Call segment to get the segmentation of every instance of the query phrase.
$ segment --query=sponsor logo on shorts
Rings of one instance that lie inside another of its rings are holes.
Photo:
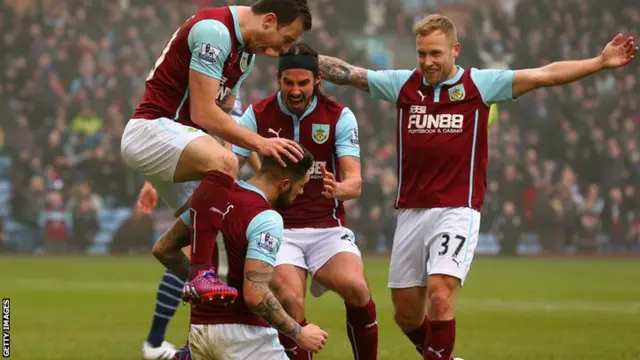
[[[219,55],[220,55],[221,51],[217,48],[207,43],[203,43],[201,46],[199,57],[204,63],[213,65],[217,63]]]

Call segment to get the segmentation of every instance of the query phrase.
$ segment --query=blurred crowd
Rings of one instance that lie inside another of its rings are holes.
[[[217,0],[169,1],[147,0],[96,1],[74,0],[4,0],[0,18],[0,185],[0,191],[5,191],[2,223],[15,222],[20,226],[20,247],[29,251],[88,251],[101,228],[100,213],[109,209],[132,208],[142,181],[121,162],[119,141],[126,122],[141,97],[146,75],[172,32],[200,7],[251,3],[247,1]],[[536,91],[511,104],[501,104],[490,127],[489,183],[481,230],[500,242],[501,252],[514,253],[523,233],[538,238],[543,252],[560,253],[570,249],[581,252],[636,251],[640,249],[640,61],[623,70],[606,72],[572,85]],[[457,62],[464,67],[512,69],[539,66],[557,60],[595,56],[618,31],[638,35],[639,7],[626,0],[511,0],[469,10],[469,21],[458,24],[462,53]],[[395,223],[394,201],[397,185],[395,166],[395,112],[392,104],[370,100],[366,94],[344,87],[326,86],[326,91],[351,107],[359,121],[364,185],[362,198],[347,204],[349,222],[365,248],[382,252],[389,250]],[[336,56],[363,67],[378,68],[365,50],[356,50],[344,32],[360,30],[371,36],[385,34],[410,39],[413,22],[428,11],[438,11],[439,0],[311,0],[315,28],[303,38],[321,53]],[[240,93],[245,107],[277,89],[275,60],[260,58]],[[0,248],[9,246],[6,234],[1,236]]]

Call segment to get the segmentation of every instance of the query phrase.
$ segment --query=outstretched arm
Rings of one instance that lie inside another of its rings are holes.
[[[367,79],[368,70],[363,68],[352,65],[338,58],[321,55],[319,57],[319,64],[322,78],[332,83],[339,85],[349,85],[369,93],[368,77]]]
[[[555,62],[540,68],[519,70],[515,71],[512,88],[513,96],[515,98],[537,88],[561,85],[573,82],[606,69],[611,69],[621,67],[626,65],[632,61],[638,49],[632,37],[625,37],[619,33],[614,39],[607,44],[601,54],[596,57],[589,59],[573,61],[563,61]]]

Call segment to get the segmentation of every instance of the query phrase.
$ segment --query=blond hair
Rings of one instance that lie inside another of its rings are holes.
[[[455,26],[451,19],[443,15],[437,14],[433,14],[424,18],[417,23],[414,27],[414,34],[417,36],[426,36],[438,30],[442,31],[446,36],[450,40],[454,43],[457,43],[457,34]]]

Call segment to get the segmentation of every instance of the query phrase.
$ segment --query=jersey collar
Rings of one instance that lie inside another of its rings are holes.
[[[454,84],[459,81],[463,74],[464,73],[464,69],[460,66],[456,66],[457,70],[457,71],[456,75],[452,78],[450,79],[437,84],[431,84],[427,83],[425,78],[423,76],[422,78],[423,84],[427,86],[431,86],[432,85],[437,86],[450,85]]]
[[[277,94],[278,104],[282,112],[288,115],[297,119],[299,117],[298,116],[290,112],[283,102],[282,98],[282,94],[280,90]],[[313,99],[311,103],[307,108],[300,118],[298,120],[300,121],[310,114],[315,110],[317,103],[317,96],[314,95]]]
[[[244,42],[239,24],[237,10],[236,6],[229,6],[231,14],[233,18],[235,34],[238,41],[241,45],[245,45]]]
[[[266,201],[268,202],[267,198],[264,192],[258,188],[252,185],[247,183],[244,181],[241,180],[237,182],[238,186],[239,186],[247,190],[255,192],[262,196],[265,200]]]

